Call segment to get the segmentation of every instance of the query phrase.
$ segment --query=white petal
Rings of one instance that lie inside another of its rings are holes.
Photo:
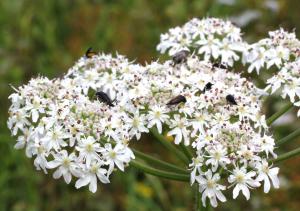
[[[75,186],[77,189],[83,186],[86,186],[90,181],[90,177],[86,175],[85,176],[81,178],[76,181]]]
[[[53,177],[55,179],[57,179],[61,177],[62,175],[62,171],[59,169],[58,169],[54,172]]]
[[[221,191],[216,191],[216,195],[218,199],[222,202],[225,202],[226,200],[226,198]]]
[[[246,198],[248,201],[250,198],[250,192],[247,186],[245,185],[241,185],[241,187],[243,194]]]
[[[63,174],[64,179],[67,184],[69,184],[71,181],[72,177],[71,173],[67,172],[66,174]]]
[[[91,180],[89,186],[89,190],[93,193],[95,193],[97,190],[97,179],[96,175],[92,175],[94,176],[91,176]]]
[[[264,193],[268,193],[270,190],[270,185],[271,187],[269,179],[267,176],[264,180]]]
[[[37,122],[39,115],[38,111],[34,109],[33,111],[32,109],[32,118],[33,122]]]
[[[238,183],[233,190],[233,199],[236,199],[239,194],[240,190],[240,187]]]

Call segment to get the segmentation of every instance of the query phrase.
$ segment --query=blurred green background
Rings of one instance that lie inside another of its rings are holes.
[[[11,137],[6,125],[8,105],[7,97],[12,91],[8,84],[16,86],[27,83],[30,78],[40,75],[46,76],[51,78],[60,76],[67,71],[89,46],[93,46],[95,50],[115,53],[116,51],[142,63],[157,58],[156,45],[159,41],[159,35],[171,27],[181,25],[193,17],[211,16],[229,18],[242,27],[245,34],[245,39],[250,42],[265,37],[268,31],[276,29],[281,26],[289,30],[296,28],[296,32],[299,38],[300,24],[300,0],[193,0],[188,1],[180,0],[134,0],[106,1],[60,0],[44,1],[22,0],[0,0],[0,109],[0,210],[22,211],[27,210],[101,210],[105,211],[116,210],[174,210],[181,211],[193,209],[193,197],[192,190],[188,184],[157,179],[156,177],[144,175],[134,169],[127,169],[126,173],[118,172],[112,176],[112,183],[108,185],[101,185],[96,194],[92,194],[85,188],[75,190],[74,183],[67,185],[61,180],[53,180],[51,173],[47,175],[35,170],[31,160],[26,158],[23,151],[17,151],[12,148],[16,140]],[[300,158],[295,158],[280,165],[281,189],[272,191],[265,195],[261,189],[252,192],[252,199],[248,202],[241,197],[236,201],[231,200],[231,192],[228,196],[229,202],[219,206],[217,210],[300,210]],[[295,129],[299,125],[290,123],[295,121],[295,109],[285,116],[273,127],[276,139],[282,137]],[[160,155],[162,159],[173,161],[160,145],[152,141],[151,137],[145,137],[142,150]],[[280,107],[280,103],[273,103],[276,98],[271,98],[265,104],[265,112],[269,115]],[[281,148],[278,152],[290,150],[297,146],[300,142],[296,140]]]

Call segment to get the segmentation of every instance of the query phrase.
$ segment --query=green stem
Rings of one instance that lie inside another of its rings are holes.
[[[164,169],[174,171],[177,173],[189,174],[189,171],[182,168],[176,166],[172,164],[162,161],[151,156],[134,149],[133,150],[134,154],[139,158],[150,163],[158,166],[163,168]]]
[[[170,151],[174,153],[178,159],[179,159],[185,163],[183,164],[190,164],[189,159],[187,159],[185,155],[179,150],[171,143],[165,139],[163,135],[159,134],[157,130],[153,128],[151,128],[150,131],[157,140],[166,148]]]
[[[174,180],[188,182],[190,181],[190,176],[187,174],[181,174],[169,172],[161,170],[159,170],[144,164],[139,162],[140,161],[132,160],[130,163],[130,165],[149,174],[160,177],[172,180]]]
[[[296,148],[296,149],[289,152],[283,154],[279,156],[275,159],[272,161],[275,163],[286,160],[290,158],[294,157],[298,155],[300,155],[300,147],[298,148]]]
[[[190,161],[192,160],[192,156],[193,157],[191,152],[187,146],[186,146],[182,143],[180,143],[180,148],[181,148],[183,152]]]
[[[268,126],[269,126],[276,120],[290,109],[294,106],[292,105],[294,104],[290,103],[288,104],[281,109],[275,113],[270,117],[266,120]]]
[[[276,142],[276,145],[279,146],[291,140],[292,140],[300,135],[300,128],[296,130],[290,134]]]
[[[174,171],[178,173],[188,174],[189,172],[190,171],[181,168],[169,163],[162,161],[151,156],[134,149],[132,149],[132,150],[136,156],[148,162],[150,162],[156,164],[156,165],[164,168],[170,170]],[[101,140],[99,141],[103,144],[108,143]],[[114,146],[115,146],[115,143],[113,142],[109,142]]]
[[[199,186],[197,183],[195,186],[195,205],[196,211],[201,211],[201,203],[200,205],[201,201],[201,195],[199,191]]]
[[[207,209],[203,206],[201,198],[201,193],[199,191],[199,184],[195,184],[195,203],[196,211],[204,211]]]

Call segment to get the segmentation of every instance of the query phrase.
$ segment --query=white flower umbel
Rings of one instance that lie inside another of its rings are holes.
[[[300,41],[296,37],[295,32],[288,32],[281,28],[277,30],[269,32],[269,37],[262,39],[255,43],[249,44],[242,39],[241,33],[241,29],[237,27],[229,21],[225,21],[217,18],[205,18],[201,20],[194,18],[180,27],[171,28],[167,33],[161,35],[160,42],[157,46],[157,50],[161,53],[167,52],[172,56],[180,51],[187,50],[192,54],[198,54],[203,55],[204,60],[214,62],[219,65],[221,64],[232,67],[236,62],[241,63],[246,66],[249,73],[256,71],[258,75],[262,69],[274,69],[278,71],[269,78],[265,90],[272,94],[281,87],[281,93],[283,98],[289,97],[291,102],[299,108],[300,94],[299,65],[300,47]],[[300,115],[300,110],[298,115]]]
[[[285,32],[282,28],[275,31],[269,32],[269,37],[261,40],[249,46],[247,50],[243,51],[243,61],[245,64],[249,64],[248,72],[252,72],[255,68],[259,75],[261,69],[274,69],[278,71],[274,74],[272,74],[272,77],[267,80],[267,87],[264,89],[272,94],[279,89],[281,92],[281,96],[285,98],[289,97],[290,101],[296,106],[298,106],[298,104],[294,102],[300,100],[300,87],[299,72],[300,62],[299,58],[300,54],[300,41],[296,37],[295,32],[290,33],[286,31]]]
[[[9,110],[8,126],[14,136],[18,136],[16,148],[25,148],[26,156],[33,157],[36,168],[45,172],[53,168],[53,178],[63,177],[67,184],[74,176],[76,180],[76,188],[88,185],[91,192],[95,192],[99,182],[107,184],[114,169],[124,171],[130,162],[135,157],[130,147],[133,140],[139,140],[143,133],[147,133],[154,128],[161,134],[166,134],[174,137],[174,144],[181,144],[191,148],[193,158],[189,166],[191,183],[199,185],[204,203],[207,197],[212,205],[217,207],[217,200],[222,201],[226,200],[221,191],[230,190],[233,186],[234,198],[242,191],[246,198],[250,197],[249,188],[257,188],[263,181],[269,191],[267,178],[271,178],[274,187],[278,188],[277,177],[277,168],[266,167],[263,161],[276,156],[274,152],[275,142],[269,131],[261,107],[261,98],[265,93],[245,78],[221,65],[215,65],[206,60],[219,60],[227,66],[234,66],[234,62],[241,57],[241,49],[247,46],[241,39],[240,30],[229,22],[211,18],[202,20],[193,19],[182,27],[178,27],[161,36],[161,42],[158,47],[162,51],[168,50],[172,54],[184,49],[196,50],[194,54],[187,55],[178,62],[168,60],[161,63],[157,61],[142,66],[129,61],[121,55],[114,57],[110,55],[98,54],[90,58],[82,57],[63,78],[50,80],[42,77],[30,80],[28,84],[20,87],[10,97],[12,104]],[[279,83],[270,85],[274,89],[287,85],[283,92],[293,100],[296,105],[300,105],[298,98],[299,91],[296,76],[300,72],[291,67],[285,65],[286,71],[293,69],[292,73],[287,73],[283,76],[278,75],[281,79]],[[244,53],[244,57],[251,58],[257,70],[263,65],[283,65],[273,56],[278,54],[282,56],[280,61],[285,62],[287,51],[276,47],[269,62],[255,61],[264,57]],[[199,50],[203,54],[204,62],[198,54]],[[288,52],[294,52],[292,47]]]
[[[184,50],[195,51],[200,55],[204,55],[204,59],[207,61],[220,59],[221,63],[225,64],[229,66],[233,66],[234,62],[238,60],[242,51],[247,47],[247,44],[242,41],[240,29],[232,24],[231,22],[215,18],[205,18],[200,20],[196,18],[194,18],[180,27],[171,28],[167,33],[161,35],[160,42],[157,46],[157,50],[162,53],[168,51],[169,55],[173,55],[177,52]]]
[[[281,69],[287,62],[291,62],[293,58],[297,58],[299,55],[300,45],[300,41],[296,37],[295,33],[289,33],[285,31],[281,27],[281,29],[275,31],[269,32],[269,37],[261,40],[248,46],[248,49],[243,51],[244,55],[243,56],[244,60],[243,60],[245,64],[250,64],[248,71],[251,72],[255,69],[259,75],[259,70],[265,67],[268,69],[274,66],[278,69]]]

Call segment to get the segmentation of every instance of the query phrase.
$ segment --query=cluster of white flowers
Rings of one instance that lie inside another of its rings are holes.
[[[74,176],[77,180],[75,184],[77,188],[87,185],[92,192],[97,191],[97,181],[108,184],[110,175],[115,167],[122,171],[134,156],[128,145],[131,139],[140,139],[142,133],[147,133],[152,126],[160,133],[166,132],[170,136],[174,136],[174,144],[183,144],[194,149],[194,157],[190,165],[191,183],[199,183],[204,205],[207,197],[213,206],[217,206],[217,200],[226,201],[222,191],[233,187],[233,199],[240,193],[240,189],[248,200],[250,196],[249,188],[257,188],[263,181],[265,193],[270,190],[270,178],[275,188],[279,186],[277,175],[279,169],[270,167],[267,160],[270,155],[274,156],[274,139],[269,134],[264,115],[261,114],[261,104],[260,99],[262,91],[238,74],[229,72],[225,69],[213,66],[210,62],[204,61],[193,55],[189,56],[179,65],[170,60],[163,63],[153,62],[144,66],[132,63],[122,56],[114,58],[110,55],[99,54],[91,58],[83,57],[72,67],[64,78],[51,80],[41,77],[30,81],[28,85],[20,87],[10,97],[12,104],[9,111],[8,125],[14,135],[18,136],[16,148],[26,148],[26,155],[34,158],[34,165],[46,173],[48,169],[56,168],[53,178],[63,177],[68,184]],[[97,95],[101,90],[102,96]]]
[[[247,69],[250,74],[255,70],[259,75],[261,69],[268,69],[275,67],[277,71],[266,83],[266,90],[272,94],[277,90],[281,88],[281,94],[283,98],[289,97],[291,102],[296,106],[300,106],[299,96],[300,94],[300,84],[299,73],[300,42],[296,37],[295,32],[290,33],[281,29],[269,32],[269,37],[252,44],[249,44],[242,39],[241,34],[241,30],[228,21],[224,21],[220,19],[212,18],[206,18],[201,20],[197,19],[193,19],[180,27],[171,28],[168,33],[161,35],[160,43],[157,46],[157,50],[163,53],[167,50],[171,56],[182,50],[187,50],[200,54],[204,54],[204,59],[208,61],[216,61],[228,66],[233,66],[239,59],[243,65],[250,65]],[[300,110],[297,115],[300,115]]]
[[[288,96],[290,100],[294,105],[299,107],[300,105],[299,99],[300,95],[300,49],[300,41],[296,37],[295,32],[291,33],[287,32],[281,29],[275,31],[269,32],[269,38],[263,39],[256,43],[249,45],[248,50],[244,52],[243,58],[243,62],[250,65],[247,71],[251,72],[255,69],[258,74],[262,68],[270,69],[273,67],[275,67],[277,71],[275,75],[274,73],[267,81],[266,91],[270,91],[271,94],[275,93],[276,91],[280,89],[282,98],[286,98]],[[297,115],[300,116],[300,110]]]
[[[248,67],[248,72],[252,72],[255,69],[259,75],[260,69],[264,68],[268,69],[275,65],[279,69],[281,69],[283,65],[290,61],[294,61],[294,59],[299,57],[300,53],[300,41],[296,37],[295,33],[289,33],[285,31],[281,27],[281,29],[274,31],[269,32],[269,37],[247,46],[249,47],[244,51],[243,58],[243,63],[250,64],[249,69]]]
[[[75,185],[77,189],[82,186],[89,185],[89,190],[93,192],[97,191],[97,178],[103,183],[108,183],[110,175],[115,167],[123,171],[125,166],[135,157],[128,145],[128,141],[132,138],[128,136],[128,124],[124,124],[123,121],[130,121],[129,117],[122,114],[120,107],[111,107],[97,100],[94,95],[90,97],[88,92],[90,88],[95,88],[99,84],[105,85],[104,89],[113,91],[118,88],[118,81],[112,78],[110,74],[120,74],[119,70],[122,66],[127,67],[128,61],[120,56],[114,59],[110,56],[102,55],[94,59],[88,59],[82,58],[69,72],[67,76],[61,79],[50,80],[46,78],[39,77],[30,81],[29,84],[21,87],[13,94],[10,97],[12,104],[9,110],[10,117],[8,121],[8,125],[11,130],[13,135],[18,135],[16,148],[26,148],[26,155],[29,157],[34,157],[34,164],[38,170],[42,169],[46,174],[48,169],[57,168],[52,177],[57,178],[63,177],[66,183],[70,183],[72,176],[78,178]],[[110,138],[115,139],[113,144],[109,143]]]
[[[168,49],[169,55],[173,55],[178,52],[182,50],[196,51],[199,55],[204,55],[204,60],[209,61],[209,60],[218,61],[224,64],[229,66],[233,66],[234,62],[240,59],[240,55],[242,51],[246,49],[247,44],[243,42],[241,35],[240,28],[236,27],[229,21],[225,21],[221,19],[213,18],[206,18],[201,20],[194,18],[185,24],[181,27],[177,27],[169,29],[167,33],[161,35],[160,42],[157,46],[157,50],[164,54]]]

